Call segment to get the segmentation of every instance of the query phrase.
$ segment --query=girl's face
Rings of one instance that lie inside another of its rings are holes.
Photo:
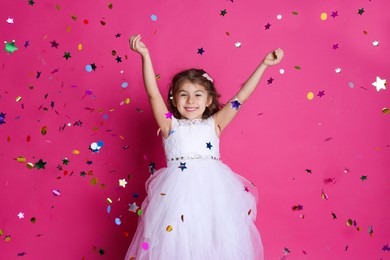
[[[180,87],[174,98],[173,103],[177,108],[182,118],[191,119],[201,119],[206,107],[210,105],[212,101],[212,99],[208,94],[204,86],[194,83],[188,82],[184,82]]]

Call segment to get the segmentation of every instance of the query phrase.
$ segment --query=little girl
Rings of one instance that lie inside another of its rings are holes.
[[[190,69],[179,73],[173,77],[168,96],[169,111],[158,88],[148,49],[142,41],[140,35],[130,37],[130,48],[141,55],[144,83],[153,113],[162,134],[167,163],[167,167],[156,171],[146,182],[147,196],[141,206],[143,213],[139,220],[137,229],[129,248],[125,260],[140,260],[148,259],[159,260],[263,260],[263,249],[260,235],[254,223],[256,218],[257,188],[243,177],[235,173],[219,159],[219,136],[236,115],[242,105],[254,91],[267,67],[279,63],[283,57],[283,51],[279,48],[267,55],[242,87],[229,103],[221,108],[218,101],[218,94],[213,83],[213,79],[202,69]]]

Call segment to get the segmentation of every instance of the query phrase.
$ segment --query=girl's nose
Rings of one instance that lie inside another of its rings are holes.
[[[193,97],[189,96],[188,95],[187,102],[187,103],[192,104],[193,102]]]

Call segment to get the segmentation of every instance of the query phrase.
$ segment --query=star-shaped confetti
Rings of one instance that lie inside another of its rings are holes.
[[[9,43],[6,41],[4,41],[5,45],[5,51],[11,54],[15,51],[19,49],[15,46],[15,40],[14,40],[10,43]]]
[[[206,148],[210,149],[211,151],[212,146],[211,142],[207,142],[206,144]]]
[[[271,26],[271,25],[272,24],[268,23],[264,26],[265,28],[265,30],[269,30]]]
[[[332,212],[332,215],[333,219],[337,219],[337,218],[336,214]]]
[[[117,38],[121,37],[121,35],[122,34],[118,33],[114,36]]]
[[[69,161],[67,158],[64,158],[62,161],[62,162],[64,165],[68,165]]]
[[[122,186],[124,189],[127,183],[125,179],[120,179],[119,182],[119,186]]]
[[[46,166],[47,162],[44,162],[41,158],[39,161],[35,163],[35,168],[40,169],[45,169],[45,164]]]
[[[373,46],[376,47],[379,45],[379,42],[375,40],[375,41],[372,42]]]
[[[337,73],[341,73],[341,68],[336,68],[335,71]]]
[[[267,84],[273,84],[271,83],[275,80],[271,77],[267,80]]]
[[[236,42],[235,45],[236,48],[240,48],[241,46],[241,42]]]
[[[337,43],[335,44],[333,44],[332,48],[335,50],[339,48],[339,44]]]
[[[117,56],[116,59],[117,63],[121,63],[122,62],[122,58],[119,56]]]
[[[383,246],[382,249],[384,251],[390,251],[390,248],[388,244],[387,244]]]
[[[7,23],[12,24],[14,23],[13,18],[9,17],[6,21]]]
[[[165,118],[168,119],[172,119],[173,114],[169,111],[166,113],[165,114]]]
[[[241,105],[242,104],[238,101],[237,97],[235,100],[230,102],[231,104],[231,108],[238,110]]]
[[[227,12],[225,8],[224,10],[221,10],[220,13],[221,16],[225,16]]]
[[[25,41],[24,47],[27,48],[30,44],[29,40]]]
[[[325,95],[325,91],[323,89],[322,91],[318,91],[320,92],[316,95],[320,97],[321,97]]]
[[[338,11],[333,11],[335,12],[332,12],[331,16],[334,18],[338,16]]]
[[[100,256],[101,255],[104,255],[105,254],[105,250],[101,248],[100,248],[98,252]]]
[[[249,188],[246,186],[244,186],[244,191],[249,192]]]
[[[303,206],[301,205],[294,205],[292,208],[293,211],[298,211],[303,210]]]
[[[20,218],[18,219],[23,219],[24,217],[24,213],[20,212],[17,216]]]
[[[198,48],[198,50],[197,54],[203,55],[204,51],[205,52],[203,48]]]
[[[376,82],[373,82],[372,85],[375,86],[377,91],[380,91],[381,89],[386,90],[386,81],[385,79],[381,79],[378,75],[376,78]]]
[[[65,52],[63,57],[67,60],[70,58],[71,58],[71,56],[70,52]]]
[[[304,170],[308,173],[312,173],[313,172],[309,169]]]
[[[184,171],[184,169],[187,169],[186,164],[186,162],[182,163],[183,162],[180,162],[180,166],[177,167],[181,169],[181,171]]]
[[[361,15],[365,12],[364,8],[362,8],[358,10],[358,14]]]
[[[32,0],[28,0],[28,5],[34,6],[33,5],[36,3]]]
[[[6,114],[2,112],[0,112],[0,125],[7,123],[5,121]]]
[[[51,43],[51,47],[53,48],[57,48],[57,50],[59,45],[55,40],[50,42]]]
[[[131,204],[127,204],[129,205],[129,211],[136,213],[138,208],[139,208],[136,204],[136,202],[135,202]]]
[[[20,252],[22,253],[18,253],[17,256],[23,256],[27,254],[24,252]]]
[[[86,173],[87,172],[84,171],[80,172],[80,176],[83,177],[87,176],[86,175]]]
[[[363,175],[359,178],[363,181],[367,180],[367,176]]]

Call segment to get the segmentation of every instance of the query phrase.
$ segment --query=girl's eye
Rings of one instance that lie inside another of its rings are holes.
[[[186,96],[186,94],[180,94],[181,98],[182,97]]]
[[[203,95],[199,94],[196,94],[197,97],[201,97]]]

